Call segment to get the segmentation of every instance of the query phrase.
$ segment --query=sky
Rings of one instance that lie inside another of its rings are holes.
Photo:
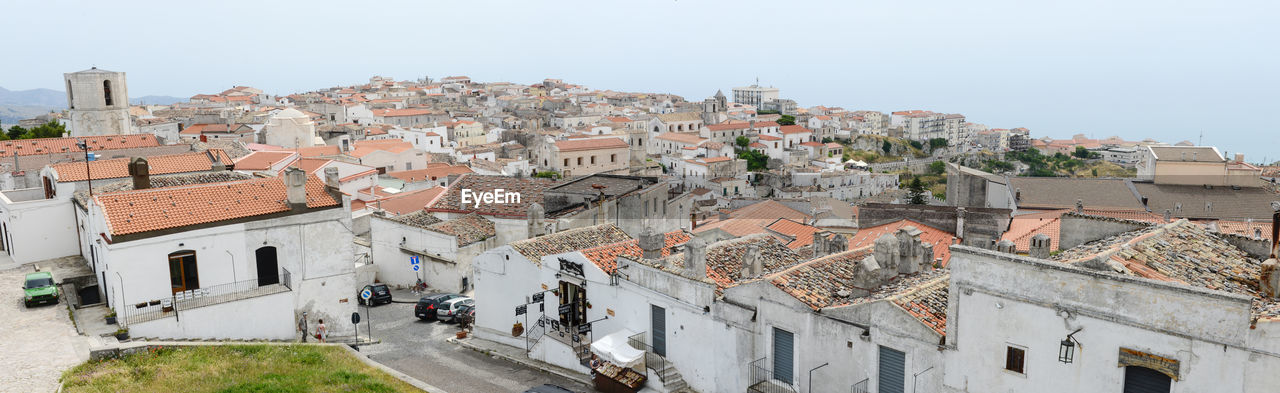
[[[0,87],[16,90],[43,88],[62,90],[61,73],[97,67],[127,73],[130,96],[212,94],[238,84],[281,94],[366,82],[373,74],[405,79],[467,75],[477,81],[536,82],[553,77],[599,89],[675,93],[694,101],[758,80],[805,107],[820,105],[883,111],[918,109],[964,114],[968,120],[995,128],[1028,127],[1034,136],[1066,138],[1078,133],[1098,138],[1116,135],[1133,140],[1149,137],[1172,143],[1187,139],[1246,154],[1249,161],[1280,160],[1280,122],[1268,119],[1280,111],[1280,1],[1079,0],[1071,1],[906,0],[784,1],[527,1],[182,1],[44,1],[0,4]]]

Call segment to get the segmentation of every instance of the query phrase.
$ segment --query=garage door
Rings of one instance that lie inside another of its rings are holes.
[[[882,346],[879,349],[879,356],[878,393],[903,393],[905,389],[905,353]]]
[[[1128,366],[1125,371],[1125,378],[1124,393],[1170,393],[1171,380],[1169,376],[1144,367],[1134,366]]]

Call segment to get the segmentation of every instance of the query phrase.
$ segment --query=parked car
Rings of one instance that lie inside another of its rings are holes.
[[[372,296],[367,300],[361,300],[362,303],[369,306],[392,303],[392,296],[388,287],[384,284],[371,284],[365,286],[358,294],[363,292],[366,288],[372,292]]]
[[[34,304],[56,304],[58,301],[58,290],[54,282],[51,272],[35,272],[26,274],[23,287],[24,293],[24,305],[29,308]]]
[[[531,388],[522,393],[574,393],[566,388],[555,385],[548,384],[544,384],[539,386]]]
[[[436,293],[420,298],[415,307],[415,316],[422,320],[433,320],[437,318],[436,312],[444,302],[456,298],[463,296],[455,293]]]
[[[447,301],[437,309],[437,319],[443,322],[454,322],[457,316],[469,306],[474,307],[474,299],[467,297],[458,297]]]

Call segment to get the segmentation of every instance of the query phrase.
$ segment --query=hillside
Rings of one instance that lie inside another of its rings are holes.
[[[36,89],[15,91],[0,87],[0,123],[7,124],[16,124],[19,120],[31,118],[42,114],[66,109],[66,94],[62,91],[40,88]],[[186,102],[188,98],[157,95],[148,95],[129,99],[131,105],[147,104],[152,105],[168,105],[179,102]]]

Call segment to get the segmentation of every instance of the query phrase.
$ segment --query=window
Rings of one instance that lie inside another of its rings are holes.
[[[172,253],[168,256],[172,292],[176,293],[200,288],[198,277],[198,271],[195,252],[190,250],[185,250]]]
[[[596,155],[595,157],[594,155],[590,157],[590,163],[594,165],[595,163],[596,165]]]
[[[1024,365],[1025,349],[1009,346],[1006,352],[1006,363],[1005,370],[1012,371],[1017,373],[1024,374]]]
[[[66,90],[68,95],[68,101],[70,109],[75,109],[74,104],[74,96],[71,81],[68,79],[66,82],[67,86]]]
[[[611,154],[610,159],[610,161],[611,163],[616,162],[616,154]]]
[[[566,167],[569,166],[570,163],[568,158],[565,158],[564,160],[564,164],[562,164]]]
[[[111,85],[109,80],[103,80],[103,84],[105,104],[107,106],[112,106],[113,102],[111,90]]]
[[[579,166],[583,165],[583,158],[578,156],[576,161]]]

